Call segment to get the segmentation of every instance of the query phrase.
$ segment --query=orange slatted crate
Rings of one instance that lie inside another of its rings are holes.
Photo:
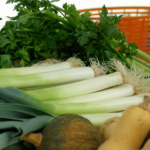
[[[120,22],[123,26],[123,27],[118,25],[119,29],[123,31],[124,31],[125,35],[130,43],[134,43],[133,42],[137,44],[138,48],[149,55],[150,55],[150,7],[107,7],[108,13],[110,15],[115,15],[113,14],[119,15],[123,15]],[[81,12],[81,13],[87,11],[91,13],[90,19],[94,21],[99,21],[100,19],[100,12],[102,8],[95,8],[91,9],[77,10]]]

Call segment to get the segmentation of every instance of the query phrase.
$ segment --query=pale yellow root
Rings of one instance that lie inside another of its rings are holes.
[[[91,58],[90,57],[90,61],[89,59],[91,67],[93,70],[95,74],[95,77],[103,75],[106,75],[107,71],[107,69],[108,69],[106,64],[104,63],[100,64],[98,60],[99,59]]]
[[[80,59],[75,57],[71,57],[66,61],[70,63],[72,67],[85,67],[85,63]]]
[[[150,91],[150,84],[146,82],[148,81],[143,77],[144,67],[144,66],[139,67],[141,68],[137,68],[135,64],[133,62],[130,69],[128,69],[126,65],[119,61],[115,59],[111,59],[109,65],[112,69],[114,69],[122,74],[124,78],[124,83],[126,83],[130,84],[134,87],[135,93],[136,94],[142,94],[149,93]]]
[[[120,121],[120,118],[122,117],[115,117],[111,118],[105,121],[100,127],[98,133],[99,133],[100,141],[101,145],[103,143],[111,137],[116,129]]]

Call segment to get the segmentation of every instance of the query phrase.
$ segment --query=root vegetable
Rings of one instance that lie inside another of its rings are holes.
[[[144,140],[150,129],[150,112],[138,106],[133,105],[126,109],[121,118],[117,128],[114,132],[114,134],[106,141],[102,144],[100,146],[98,149],[99,150],[139,150]]]
[[[114,117],[112,118],[111,118],[104,122],[100,127],[98,132],[99,134],[101,144],[102,143],[109,139],[113,134],[117,127],[120,121],[121,117]]]

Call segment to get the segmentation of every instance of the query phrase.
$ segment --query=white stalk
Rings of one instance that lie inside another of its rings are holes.
[[[44,66],[34,67],[28,67],[12,68],[0,69],[0,77],[16,76],[21,75],[33,74],[37,73],[46,72],[58,70],[70,68],[77,67],[83,67],[85,66],[83,62],[79,59],[73,58],[68,59],[66,62],[56,63],[58,64],[52,64]]]
[[[129,106],[134,105],[138,105],[144,101],[144,98],[145,97],[136,95],[137,96],[126,97],[115,99],[107,100],[92,102],[76,103],[58,104],[51,104],[51,110],[50,110],[52,114],[56,115],[65,114],[89,114],[100,113],[104,113],[122,111],[128,108]]]
[[[99,127],[107,120],[114,117],[121,117],[123,113],[124,112],[116,112],[112,113],[103,113],[89,114],[80,114],[81,116],[89,120],[94,126],[95,127]]]
[[[24,75],[18,76],[8,77],[0,78],[0,87],[4,88],[7,87],[12,86],[18,88],[28,88],[42,86],[47,86],[60,84],[74,82],[87,79],[92,78],[96,75],[91,67],[79,67],[77,68],[72,68],[59,70],[47,72],[35,74]]]
[[[36,90],[29,91],[25,91],[26,94],[29,95],[35,99],[35,100],[40,101],[45,101],[59,99],[73,97],[87,94],[99,91],[113,86],[119,85],[123,83],[123,78],[121,74],[122,73],[117,72],[112,74],[111,74],[93,78],[77,82],[69,84],[59,86],[48,88]]]
[[[112,88],[101,91],[98,92],[85,95],[81,95],[81,96],[74,97],[63,99],[47,101],[46,101],[42,103],[56,104],[71,103],[75,103],[88,102],[104,100],[119,98],[123,97],[132,96],[134,94],[134,90],[132,85],[128,84],[122,84],[124,85],[120,85],[116,87],[112,87]]]
[[[32,90],[40,89],[45,88],[52,87],[65,84],[68,83],[72,83],[78,81],[87,79],[103,75],[105,75],[107,71],[107,67],[102,64],[102,65],[92,60],[89,60],[93,62],[91,62],[91,67],[80,67],[74,68],[64,69],[48,72],[41,73],[35,74],[25,75],[7,78],[7,83],[0,80],[0,86],[3,87],[13,86],[21,89],[25,91]]]

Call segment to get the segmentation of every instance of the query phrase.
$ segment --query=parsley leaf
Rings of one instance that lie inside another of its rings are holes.
[[[0,55],[0,64],[1,68],[10,68],[12,65],[11,55],[10,55],[4,54],[6,55]]]

